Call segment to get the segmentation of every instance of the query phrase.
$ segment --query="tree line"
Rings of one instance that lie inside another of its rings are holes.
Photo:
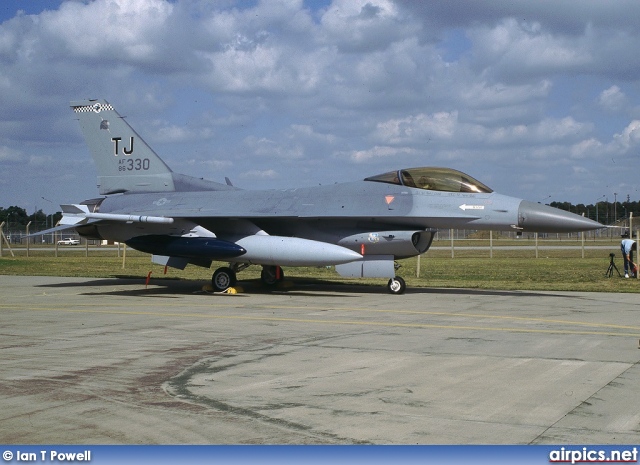
[[[47,229],[55,226],[62,217],[62,213],[58,212],[48,215],[44,213],[41,209],[36,212],[29,215],[25,209],[15,206],[11,206],[7,208],[0,207],[0,223],[5,222],[4,229],[10,231],[23,231],[30,222],[30,230],[34,232]]]
[[[595,220],[605,225],[611,224],[629,217],[632,213],[634,218],[640,217],[640,202],[627,200],[622,202],[612,202],[604,201],[593,204],[586,205],[582,204],[572,204],[569,202],[551,202],[549,206],[581,215],[584,214],[585,217]]]

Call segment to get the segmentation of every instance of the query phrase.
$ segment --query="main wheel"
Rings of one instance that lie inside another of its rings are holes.
[[[269,287],[273,287],[280,281],[284,280],[284,273],[280,267],[276,266],[264,266],[261,273],[261,280],[263,284]]]
[[[221,267],[214,272],[212,276],[212,286],[215,292],[219,292],[224,291],[230,287],[235,285],[237,281],[236,277],[236,273],[230,268],[226,267]]]
[[[391,294],[403,294],[406,289],[406,283],[402,277],[397,276],[390,279],[387,286],[388,290]]]

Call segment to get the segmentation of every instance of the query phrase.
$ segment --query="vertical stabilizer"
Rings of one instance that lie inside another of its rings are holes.
[[[84,100],[71,103],[71,107],[80,121],[81,128],[98,170],[98,191],[103,195],[126,192],[158,192],[175,190],[173,174],[171,170],[160,158],[114,109],[106,100]]]

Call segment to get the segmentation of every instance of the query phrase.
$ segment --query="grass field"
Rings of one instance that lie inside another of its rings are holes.
[[[417,278],[417,258],[401,260],[398,275],[404,277],[409,287],[468,288],[506,290],[537,290],[615,292],[640,292],[640,281],[633,279],[620,279],[614,271],[614,278],[604,277],[609,264],[609,253],[616,253],[616,264],[622,273],[622,261],[617,240],[597,243],[603,248],[584,250],[584,258],[578,241],[555,241],[542,243],[536,259],[534,249],[520,247],[508,250],[494,249],[491,259],[486,241],[457,242],[453,259],[447,240],[434,243],[435,248],[430,250],[420,258],[420,270]],[[137,277],[144,279],[151,270],[153,278],[170,279],[185,279],[209,282],[213,269],[224,264],[213,263],[211,270],[189,265],[184,271],[169,268],[165,276],[163,266],[152,264],[148,255],[127,249],[125,265],[115,249],[90,248],[87,258],[85,247],[61,250],[56,258],[53,251],[32,247],[28,258],[24,250],[16,251],[16,257],[11,257],[6,248],[0,261],[0,275],[95,277]],[[386,284],[385,279],[366,279],[358,280],[341,278],[332,268],[300,268],[284,267],[287,279],[314,279],[333,282],[356,283],[382,286]],[[239,280],[259,279],[260,267],[254,266],[240,273]],[[541,247],[551,245],[571,245],[575,248],[546,250]],[[524,243],[516,241],[493,241],[499,246]],[[480,246],[484,248],[468,250],[462,247]],[[533,242],[529,241],[525,245],[532,246]],[[595,245],[592,241],[585,245]]]

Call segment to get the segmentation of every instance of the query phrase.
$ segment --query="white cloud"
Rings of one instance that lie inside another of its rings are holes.
[[[199,121],[184,123],[180,125],[174,124],[168,121],[160,120],[156,120],[151,123],[154,130],[153,136],[155,141],[163,143],[175,143],[188,142],[196,140],[203,141],[209,140],[215,136],[215,126],[209,118],[203,121]]]
[[[222,160],[210,158],[200,159],[191,158],[191,159],[181,161],[181,166],[192,167],[200,173],[200,177],[205,177],[206,174],[210,173],[219,174],[221,171],[226,173],[233,165],[233,162],[229,160]]]
[[[289,160],[302,158],[304,155],[304,149],[300,144],[292,143],[285,145],[270,139],[263,137],[259,138],[251,135],[244,140],[244,145],[254,154],[259,157],[264,157],[273,160]]]
[[[357,150],[345,152],[336,152],[334,155],[335,158],[343,159],[347,159],[355,163],[364,163],[377,158],[385,158],[409,155],[414,155],[417,153],[414,149],[406,148],[400,148],[385,146],[376,146],[372,148],[364,150]]]
[[[484,144],[488,146],[521,144],[530,146],[550,144],[555,144],[562,141],[572,141],[578,139],[592,130],[590,125],[577,122],[571,116],[558,120],[551,117],[529,125],[519,124],[507,126],[486,127],[478,124],[460,123],[457,112],[440,112],[432,115],[419,114],[400,119],[389,120],[378,124],[376,134],[380,139],[392,144],[423,145],[430,143],[434,143],[451,147],[462,147],[474,144]]]
[[[106,60],[142,62],[158,58],[157,54],[163,47],[162,37],[169,29],[169,19],[173,11],[173,5],[163,0],[99,0],[87,4],[72,2],[63,3],[58,11],[42,13],[40,24],[47,36],[59,41],[64,50],[73,56],[94,59],[101,57]]]
[[[620,134],[615,134],[612,143],[617,149],[618,147],[623,154],[633,149],[636,149],[640,144],[640,120],[633,120]]]
[[[589,138],[581,141],[573,145],[570,150],[570,154],[571,158],[578,159],[584,159],[593,157],[601,155],[603,151],[603,144],[595,138]]]
[[[276,171],[272,169],[266,170],[251,170],[241,173],[240,177],[244,179],[276,179],[280,177]]]
[[[598,99],[598,103],[605,109],[613,112],[621,110],[625,105],[627,99],[625,95],[617,85],[614,85],[604,91],[603,90]]]
[[[404,17],[393,1],[386,0],[338,0],[333,2],[321,19],[323,39],[325,43],[337,46],[339,50],[350,53],[368,52],[386,49],[392,43],[405,37],[416,27],[413,22]]]
[[[29,166],[34,167],[45,167],[49,166],[52,162],[53,161],[51,156],[44,155],[30,155],[29,158]]]
[[[378,124],[377,130],[377,134],[382,140],[386,140],[390,143],[404,143],[418,139],[424,140],[435,139],[451,139],[455,132],[458,125],[458,115],[455,111],[450,113],[446,112],[439,112],[432,115],[419,114],[415,116],[411,116],[404,118],[391,120]]]
[[[460,95],[461,99],[465,105],[472,108],[477,107],[491,108],[502,107],[502,108],[523,103],[527,103],[548,97],[552,85],[550,80],[544,79],[544,80],[522,85],[507,85],[507,84],[483,81],[474,83],[468,88],[461,90]]]
[[[24,155],[20,152],[9,147],[4,146],[0,146],[0,164],[5,163],[14,163],[19,162],[24,159]]]
[[[511,79],[520,80],[525,76],[540,76],[551,72],[559,72],[567,70],[582,68],[593,62],[595,58],[587,45],[572,37],[557,35],[545,29],[538,23],[531,23],[507,17],[496,26],[488,27],[484,25],[470,30],[468,34],[474,45],[473,54],[476,67],[482,69],[483,74],[495,78],[498,74],[503,74]]]

